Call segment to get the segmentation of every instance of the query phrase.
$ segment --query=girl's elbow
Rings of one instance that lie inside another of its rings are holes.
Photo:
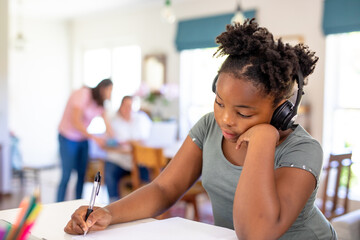
[[[252,231],[248,231],[244,229],[235,228],[235,230],[238,240],[248,240],[255,239],[255,236],[253,236]]]
[[[271,234],[260,233],[262,232],[254,231],[248,232],[236,231],[236,233],[238,240],[272,240],[272,239],[274,240],[279,239],[275,237],[270,235]]]
[[[274,239],[275,240],[279,238],[275,236],[274,235],[274,231],[273,231],[269,228],[264,227],[264,224],[258,224],[251,226],[249,226],[245,224],[246,225],[235,226],[235,231],[238,239],[241,240],[270,240]]]
[[[250,238],[252,230],[250,229],[249,228],[245,223],[241,223],[237,222],[236,224],[234,221],[234,229],[237,236],[238,240],[247,240],[252,238]]]
[[[241,231],[236,228],[235,227],[235,232],[237,236],[237,239],[239,240],[243,240],[248,239],[247,237],[247,233],[246,235],[245,231]]]

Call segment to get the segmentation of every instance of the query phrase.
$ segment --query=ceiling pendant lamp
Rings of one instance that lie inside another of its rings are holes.
[[[235,14],[231,20],[231,22],[232,24],[237,23],[243,24],[245,20],[245,15],[244,17],[243,11],[241,7],[240,0],[237,0],[237,3],[236,10]]]
[[[171,24],[175,22],[176,18],[172,7],[171,2],[170,0],[165,0],[165,4],[162,10],[161,11],[161,15],[163,19],[167,22]]]

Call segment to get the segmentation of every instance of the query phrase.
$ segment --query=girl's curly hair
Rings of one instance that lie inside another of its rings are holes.
[[[265,94],[270,95],[274,98],[274,107],[283,99],[287,99],[291,96],[293,87],[295,82],[295,78],[300,70],[305,78],[312,73],[318,60],[314,52],[310,51],[306,45],[300,44],[293,46],[283,43],[281,39],[275,41],[272,34],[265,28],[259,27],[255,20],[255,19],[247,20],[242,24],[236,23],[233,25],[226,25],[226,31],[216,37],[216,43],[220,44],[214,56],[228,56],[220,68],[219,73],[225,72],[233,74],[237,78],[241,78],[250,81],[261,89]]]

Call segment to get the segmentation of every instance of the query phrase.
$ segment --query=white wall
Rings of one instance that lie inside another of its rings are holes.
[[[74,21],[72,28],[73,38],[72,42],[75,49],[75,59],[77,60],[75,64],[74,78],[76,82],[75,86],[82,85],[78,82],[82,80],[82,76],[81,55],[84,49],[106,47],[110,47],[135,44],[141,46],[142,56],[151,53],[168,53],[168,66],[173,65],[170,53],[174,52],[174,48],[172,44],[175,32],[174,27],[162,22],[159,13],[159,8],[151,7],[140,11],[135,10],[129,11],[120,10],[104,14],[97,14],[96,16],[83,18]],[[167,76],[170,83],[178,80],[172,76]]]
[[[24,50],[20,51],[15,49],[10,44],[10,68],[9,73],[10,77],[9,88],[10,107],[9,108],[9,129],[17,134],[20,139],[20,149],[22,153],[24,164],[32,166],[45,165],[56,163],[58,159],[57,127],[65,105],[70,89],[68,27],[66,22],[57,20],[26,18],[24,21],[24,35],[26,42]],[[12,24],[12,31],[16,29]],[[14,32],[11,32],[11,36],[14,36]]]
[[[90,47],[102,47],[108,45],[116,45],[139,44],[144,54],[163,52],[168,55],[168,61],[167,78],[169,82],[179,82],[179,54],[175,51],[176,24],[169,25],[161,21],[160,15],[161,5],[148,8],[130,9],[115,9],[110,12],[76,19],[73,23],[72,29],[75,52],[75,56],[80,56],[83,48]],[[303,102],[311,104],[312,111],[311,116],[311,134],[321,142],[322,138],[324,70],[324,49],[325,39],[322,33],[321,25],[322,15],[322,0],[306,0],[300,1],[290,0],[242,0],[243,9],[257,9],[257,18],[260,25],[267,27],[276,36],[281,36],[293,34],[303,36],[307,45],[316,52],[320,59],[314,74],[310,77]],[[173,6],[178,19],[186,19],[232,12],[235,8],[235,1],[202,0],[190,1],[183,0],[179,2],[173,1]],[[81,82],[81,62],[79,57],[74,57],[77,59],[74,71],[74,79]]]
[[[10,183],[11,179],[11,167],[9,157],[9,145],[8,122],[8,106],[9,102],[8,97],[8,51],[7,46],[8,38],[8,2],[9,1],[5,0],[0,2],[0,66],[0,145],[2,146],[2,150],[0,153],[0,193],[9,193],[11,189]]]

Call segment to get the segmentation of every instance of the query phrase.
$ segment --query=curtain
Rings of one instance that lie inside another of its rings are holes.
[[[360,0],[324,0],[323,26],[323,30],[325,35],[332,34],[349,32],[356,31],[360,31]]]
[[[178,22],[176,39],[175,43],[178,51],[187,49],[204,48],[216,47],[215,39],[218,35],[226,30],[226,25],[231,23],[231,20],[235,13],[230,13],[228,14],[218,15],[214,16],[192,19],[180,21]],[[255,10],[250,10],[243,13],[245,17],[250,19],[254,17],[256,12]]]

